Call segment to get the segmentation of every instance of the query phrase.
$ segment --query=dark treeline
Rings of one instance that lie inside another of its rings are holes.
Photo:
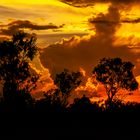
[[[12,39],[0,42],[0,80],[3,87],[3,94],[0,101],[0,113],[4,121],[1,123],[15,125],[15,119],[17,125],[20,124],[24,125],[28,123],[32,126],[39,124],[44,125],[51,126],[55,125],[60,126],[64,125],[69,127],[74,125],[79,126],[83,125],[88,126],[93,125],[97,126],[98,122],[108,125],[110,121],[112,125],[117,125],[117,119],[122,120],[127,125],[128,121],[126,121],[126,118],[135,117],[131,114],[138,114],[140,111],[140,104],[131,102],[125,103],[123,101],[116,98],[116,93],[121,89],[125,89],[131,92],[138,88],[138,84],[133,74],[133,70],[134,66],[131,62],[124,62],[119,58],[105,58],[101,59],[98,65],[93,69],[92,73],[96,78],[96,80],[104,85],[106,90],[106,93],[108,97],[104,104],[100,105],[98,102],[92,103],[88,97],[86,97],[86,93],[82,98],[78,98],[74,99],[73,103],[69,105],[68,99],[71,95],[71,92],[77,88],[81,83],[83,78],[81,72],[72,72],[66,69],[62,72],[56,75],[54,79],[54,83],[58,88],[50,90],[44,93],[44,98],[39,100],[33,99],[30,92],[36,88],[39,77],[30,67],[30,63],[39,51],[36,45],[36,36],[22,32],[18,32],[17,34],[13,35]],[[119,115],[121,114],[125,116]]]

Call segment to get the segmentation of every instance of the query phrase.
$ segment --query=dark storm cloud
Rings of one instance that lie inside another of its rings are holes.
[[[116,4],[127,4],[125,5],[129,4],[140,3],[140,1],[138,0],[60,0],[60,1],[73,6],[78,7],[83,7],[92,6],[97,3],[111,3],[109,2]]]
[[[132,23],[133,24],[140,23],[140,18],[134,19],[125,19],[118,21],[117,21],[113,19],[110,20],[106,19],[102,20],[104,19],[98,19],[90,18],[89,21],[89,23],[95,24],[93,23],[104,24],[114,24],[118,23],[116,24],[125,23]],[[100,13],[99,15],[101,15]]]
[[[140,23],[140,18],[138,18],[133,20],[131,19],[127,19],[120,21],[123,23]]]
[[[140,56],[140,54],[138,53],[133,53],[131,49],[126,45],[122,45],[114,46],[113,44],[116,38],[115,39],[115,34],[118,29],[120,26],[120,15],[118,8],[112,5],[111,5],[108,10],[108,14],[100,14],[93,20],[98,21],[109,21],[113,19],[115,16],[115,22],[110,24],[99,24],[98,22],[94,22],[92,23],[96,31],[96,33],[94,36],[90,35],[90,36],[84,38],[76,37],[72,37],[71,39],[67,40],[63,40],[62,42],[51,45],[43,50],[43,51],[40,57],[42,64],[49,69],[53,76],[54,75],[65,68],[67,68],[71,70],[79,70],[80,67],[84,68],[87,72],[89,74],[90,74],[93,68],[98,62],[101,58],[106,57],[119,57],[123,59],[123,60],[127,60],[131,61],[135,63]]]
[[[59,29],[63,27],[65,25],[57,26],[53,24],[43,25],[38,25],[31,22],[27,20],[16,20],[18,21],[14,21],[10,23],[7,25],[0,25],[1,28],[0,33],[1,34],[6,35],[10,35],[16,32],[20,29],[24,29],[37,30],[44,30],[55,29]]]

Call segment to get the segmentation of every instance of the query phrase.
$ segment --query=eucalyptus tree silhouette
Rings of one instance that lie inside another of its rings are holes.
[[[56,74],[56,76],[54,82],[56,86],[57,84],[58,89],[61,93],[62,101],[62,105],[63,103],[66,107],[67,104],[67,100],[70,95],[71,91],[78,87],[82,81],[82,74],[79,72],[70,72],[69,70],[65,69],[64,70],[64,71],[59,74]]]
[[[35,88],[37,79],[38,79],[38,75],[31,73],[30,64],[28,64],[32,61],[38,50],[36,44],[36,37],[34,34],[30,34],[20,31],[18,32],[12,36],[12,38],[8,40],[0,42],[0,80],[3,84],[3,93],[4,101],[11,106],[14,105],[14,107],[17,107],[27,105],[32,99],[30,93],[33,88]]]
[[[125,89],[131,91],[136,90],[138,88],[138,84],[134,76],[132,71],[134,67],[134,65],[130,62],[124,62],[119,58],[104,58],[102,59],[101,59],[98,65],[94,68],[93,73],[94,74],[95,74],[97,81],[98,81],[105,85],[104,86],[106,90],[108,97],[108,101],[111,103],[113,100],[113,98],[119,90],[120,89]]]
[[[44,95],[45,97],[46,98],[41,101],[43,102],[40,102],[38,106],[43,109],[44,108],[45,105],[46,107],[45,106],[46,110],[48,106],[48,110],[54,111],[58,111],[65,110],[68,104],[68,99],[72,90],[73,90],[77,87],[79,86],[82,81],[82,74],[79,72],[72,72],[66,69],[64,69],[64,71],[58,74],[57,73],[54,80],[54,84],[58,87],[56,89],[52,89],[47,92]],[[41,107],[42,105],[43,107]]]

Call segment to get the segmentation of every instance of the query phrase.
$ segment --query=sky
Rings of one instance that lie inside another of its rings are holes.
[[[32,68],[42,75],[39,81],[43,81],[38,84],[38,89],[34,93],[34,97],[40,97],[43,91],[47,90],[53,87],[53,79],[56,73],[63,71],[64,67],[72,71],[76,71],[83,70],[86,74],[86,81],[80,88],[76,94],[83,94],[82,91],[86,92],[90,97],[94,99],[96,96],[97,91],[101,93],[105,91],[101,85],[97,87],[92,83],[91,76],[93,67],[97,65],[100,59],[104,57],[121,57],[125,61],[130,61],[135,64],[134,73],[138,81],[140,82],[140,12],[140,4],[139,0],[69,0],[21,0],[23,1],[15,0],[0,0],[0,40],[2,40],[9,37],[20,29],[24,30],[24,31],[37,34],[37,45],[41,51],[40,55],[36,57],[32,63]],[[135,90],[133,97],[128,97],[128,99],[140,102],[139,88],[136,92]],[[93,93],[91,96],[91,91]]]

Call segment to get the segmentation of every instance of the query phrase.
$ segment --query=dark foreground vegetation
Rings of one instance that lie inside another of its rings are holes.
[[[53,89],[44,93],[44,98],[40,100],[33,99],[31,95],[31,91],[35,89],[39,76],[31,68],[29,63],[30,63],[38,52],[38,49],[35,44],[36,38],[35,36],[22,32],[18,32],[12,39],[0,42],[0,80],[3,87],[3,95],[0,101],[0,117],[1,136],[11,136],[17,133],[23,136],[27,133],[32,134],[33,138],[38,138],[39,139],[43,136],[50,136],[51,137],[67,135],[66,140],[68,136],[76,135],[79,136],[97,136],[98,139],[107,137],[108,139],[115,135],[119,138],[119,132],[123,132],[125,135],[124,130],[127,130],[127,136],[133,132],[137,132],[137,131],[140,126],[140,104],[136,103],[124,103],[123,101],[116,98],[115,97],[119,89],[125,89],[129,91],[133,91],[138,88],[138,84],[134,76],[132,71],[134,66],[131,62],[124,62],[119,58],[103,58],[99,63],[93,70],[93,74],[98,82],[102,83],[105,87],[108,98],[103,105],[99,106],[99,103],[91,103],[90,99],[86,97],[86,93],[82,98],[76,98],[72,104],[69,104],[68,99],[70,96],[72,91],[80,85],[82,81],[82,74],[79,72],[71,72],[66,69],[62,72],[56,75],[54,82],[57,87],[56,89]],[[133,139],[137,134],[133,135]]]

